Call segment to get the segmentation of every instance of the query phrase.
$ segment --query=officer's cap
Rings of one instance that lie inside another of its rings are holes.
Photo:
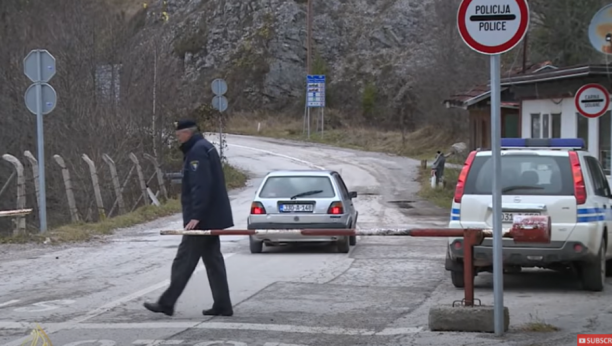
[[[186,120],[180,120],[174,123],[175,127],[176,130],[180,130],[194,127],[198,127],[196,123],[194,121],[184,119]]]

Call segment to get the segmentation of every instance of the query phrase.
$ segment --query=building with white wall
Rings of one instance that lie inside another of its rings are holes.
[[[587,146],[587,150],[597,157],[605,168],[607,174],[610,174],[611,120],[610,111],[595,119],[589,119],[579,114],[575,106],[574,95],[581,86],[590,83],[599,83],[612,92],[612,66],[604,65],[587,65],[564,68],[557,68],[549,64],[539,66],[526,73],[515,74],[511,77],[502,79],[502,101],[516,104],[518,109],[519,137],[526,138],[583,138]],[[450,100],[445,100],[447,107],[460,107],[470,111],[470,117],[473,112],[482,112],[482,107],[476,110],[464,100],[461,100],[460,94],[452,96]],[[490,96],[487,85],[487,90],[480,96],[490,100]],[[517,137],[508,136],[509,132],[502,129],[502,137]],[[488,115],[490,119],[490,107]]]

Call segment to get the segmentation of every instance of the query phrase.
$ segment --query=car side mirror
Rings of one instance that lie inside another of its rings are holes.
[[[351,199],[356,198],[357,198],[357,194],[358,195],[356,191],[351,191],[353,192],[349,192],[349,196]]]

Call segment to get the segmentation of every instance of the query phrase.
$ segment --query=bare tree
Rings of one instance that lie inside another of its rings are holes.
[[[48,218],[51,227],[70,221],[61,171],[51,158],[55,154],[61,155],[70,171],[75,199],[84,220],[96,220],[95,206],[89,169],[81,157],[85,153],[97,164],[104,205],[110,209],[115,200],[110,174],[104,166],[103,155],[107,154],[116,162],[120,179],[125,180],[132,164],[128,156],[131,151],[141,157],[145,154],[155,155],[161,162],[168,153],[163,142],[163,129],[173,116],[183,98],[178,93],[182,75],[178,69],[176,59],[171,56],[172,47],[166,38],[165,31],[146,8],[128,20],[119,10],[109,7],[106,2],[94,0],[75,0],[26,2],[17,0],[5,0],[0,10],[0,45],[0,62],[3,67],[0,77],[0,102],[4,103],[0,111],[0,154],[9,153],[22,159],[24,150],[29,150],[36,155],[36,122],[23,103],[23,93],[29,82],[22,72],[22,59],[29,50],[36,48],[46,48],[56,57],[58,73],[51,82],[58,94],[57,108],[45,118],[45,141]],[[128,209],[142,202],[140,189],[132,174],[133,183],[126,185],[124,192]],[[0,188],[4,185],[12,173],[12,167],[0,162]],[[36,206],[32,180],[28,177],[28,206]],[[11,198],[0,198],[0,209],[11,209],[15,201]],[[158,39],[149,41],[141,39],[152,29],[160,33]],[[148,178],[156,171],[143,160],[144,175]],[[15,186],[9,183],[4,196],[13,195]],[[28,217],[35,221],[37,212]],[[142,24],[149,19],[147,28]]]

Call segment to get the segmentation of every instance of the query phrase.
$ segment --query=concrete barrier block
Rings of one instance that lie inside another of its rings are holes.
[[[429,328],[433,331],[446,331],[469,332],[482,332],[491,333],[495,332],[494,327],[494,306],[475,306],[471,307],[461,306],[439,305],[431,308],[429,314]],[[508,331],[509,327],[509,309],[504,306],[504,331]]]

